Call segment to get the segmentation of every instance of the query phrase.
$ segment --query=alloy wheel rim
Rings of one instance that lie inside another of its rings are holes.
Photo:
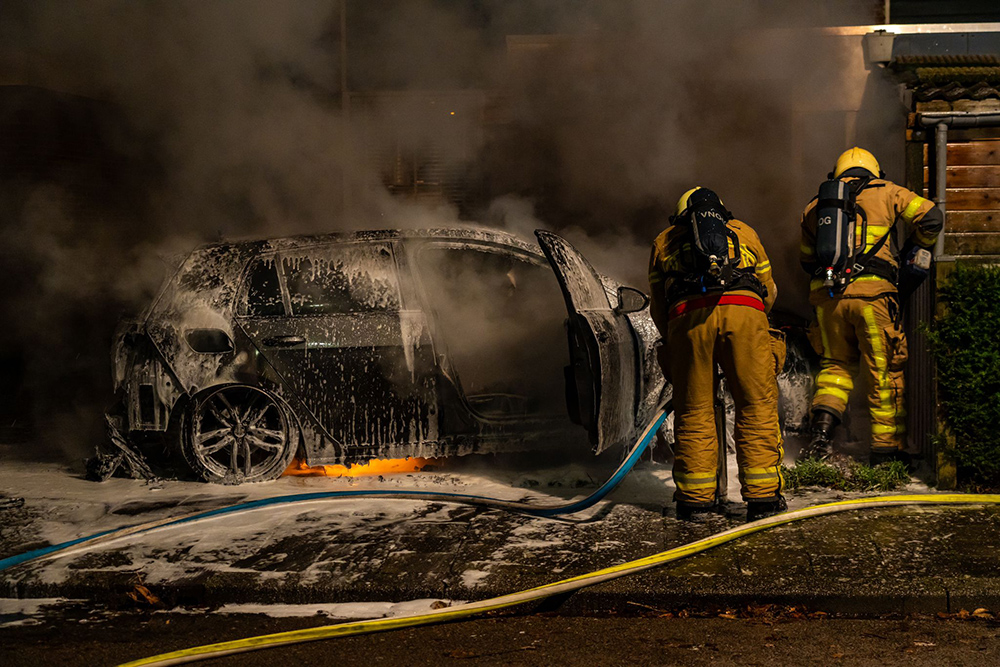
[[[286,450],[288,438],[286,417],[277,402],[261,390],[251,387],[227,387],[214,392],[201,401],[196,412],[191,434],[192,451],[197,459],[208,471],[222,478],[250,478],[265,474],[281,461]]]

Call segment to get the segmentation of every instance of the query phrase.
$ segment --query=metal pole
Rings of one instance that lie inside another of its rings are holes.
[[[721,402],[717,402],[715,406],[716,414],[716,426],[718,434],[719,451],[718,452],[716,501],[720,504],[725,504],[728,500],[728,470],[725,404]]]
[[[727,449],[726,418],[726,409],[725,396],[721,389],[719,380],[723,377],[721,371],[717,368],[716,373],[715,398],[714,403],[718,448],[716,500],[720,505],[728,502],[728,472]]]
[[[341,118],[342,134],[348,156],[353,150],[353,136],[350,125],[350,94],[348,88],[347,12],[347,0],[340,0],[339,33],[340,70]],[[350,194],[351,182],[350,171],[345,164],[341,166],[341,197],[342,215],[346,216],[351,207],[351,198]]]
[[[945,221],[945,225],[937,239],[934,251],[935,260],[939,260],[944,256],[946,223],[947,189],[947,157],[948,135],[948,124],[940,121],[935,128],[935,201]]]
[[[342,111],[345,119],[349,118],[350,112],[350,100],[348,88],[348,65],[347,60],[348,56],[347,47],[347,0],[340,0],[340,86]]]

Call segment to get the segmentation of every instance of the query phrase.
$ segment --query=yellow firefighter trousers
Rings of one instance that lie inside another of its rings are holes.
[[[670,320],[661,360],[673,385],[675,443],[673,475],[676,486],[675,501],[694,506],[711,505],[715,499],[718,451],[714,406],[716,388],[715,365],[720,364],[735,402],[735,442],[742,495],[745,500],[774,500],[779,496],[783,483],[780,472],[783,453],[777,406],[776,357],[766,315],[755,308],[741,305],[720,305],[689,311]]]
[[[813,345],[822,356],[812,408],[822,407],[840,416],[845,412],[859,361],[870,380],[868,400],[872,431],[871,448],[875,453],[889,453],[905,449],[906,420],[903,369],[908,353],[904,333],[894,320],[898,308],[895,294],[887,294],[874,297],[833,298],[825,299],[816,305],[816,320],[810,333]]]

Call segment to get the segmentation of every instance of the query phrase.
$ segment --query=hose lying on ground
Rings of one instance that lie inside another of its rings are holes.
[[[573,591],[623,576],[634,574],[678,560],[751,534],[804,519],[857,509],[930,504],[950,505],[971,504],[1000,504],[1000,494],[924,494],[872,497],[827,503],[777,515],[745,525],[739,526],[673,549],[625,563],[524,591],[489,599],[413,615],[337,624],[241,639],[185,649],[125,663],[119,667],[176,665],[261,649],[319,640],[414,627],[461,619]]]
[[[181,650],[132,662],[126,665],[174,665],[254,650],[317,640],[419,626],[461,619],[569,592],[672,562],[750,534],[803,519],[856,509],[929,504],[953,505],[968,504],[1000,504],[1000,495],[944,494],[923,494],[873,497],[829,503],[782,514],[724,531],[712,536],[654,555],[521,592],[410,616],[345,623],[244,639]],[[236,513],[292,503],[329,501],[349,497],[387,497],[463,503],[515,510],[539,516],[555,516],[582,511],[602,499],[622,480],[639,459],[670,411],[669,402],[648,425],[627,457],[606,483],[586,498],[559,505],[536,505],[469,495],[432,492],[362,490],[314,493],[274,497],[103,532],[0,560],[0,571],[20,564],[70,555],[108,544],[130,536],[155,530]]]
[[[29,562],[73,555],[134,535],[236,513],[295,503],[316,502],[362,497],[381,497],[470,504],[517,511],[540,517],[552,517],[580,512],[596,504],[615,488],[639,460],[672,409],[669,401],[656,414],[643,431],[635,444],[618,468],[601,487],[585,498],[554,505],[540,505],[471,495],[428,491],[396,490],[354,490],[297,494],[272,497],[190,514],[185,516],[162,519],[118,529],[114,529],[35,550],[0,560],[0,571]]]

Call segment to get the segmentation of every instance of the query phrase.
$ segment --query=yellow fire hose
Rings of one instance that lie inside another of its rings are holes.
[[[751,534],[804,519],[832,514],[855,509],[916,505],[953,505],[1000,504],[1000,494],[922,494],[872,497],[827,503],[781,514],[727,530],[673,549],[618,565],[512,594],[414,615],[337,624],[247,638],[179,650],[126,663],[120,667],[144,665],[176,665],[261,649],[326,639],[414,627],[461,619],[573,591],[623,576],[634,574],[687,557]]]

